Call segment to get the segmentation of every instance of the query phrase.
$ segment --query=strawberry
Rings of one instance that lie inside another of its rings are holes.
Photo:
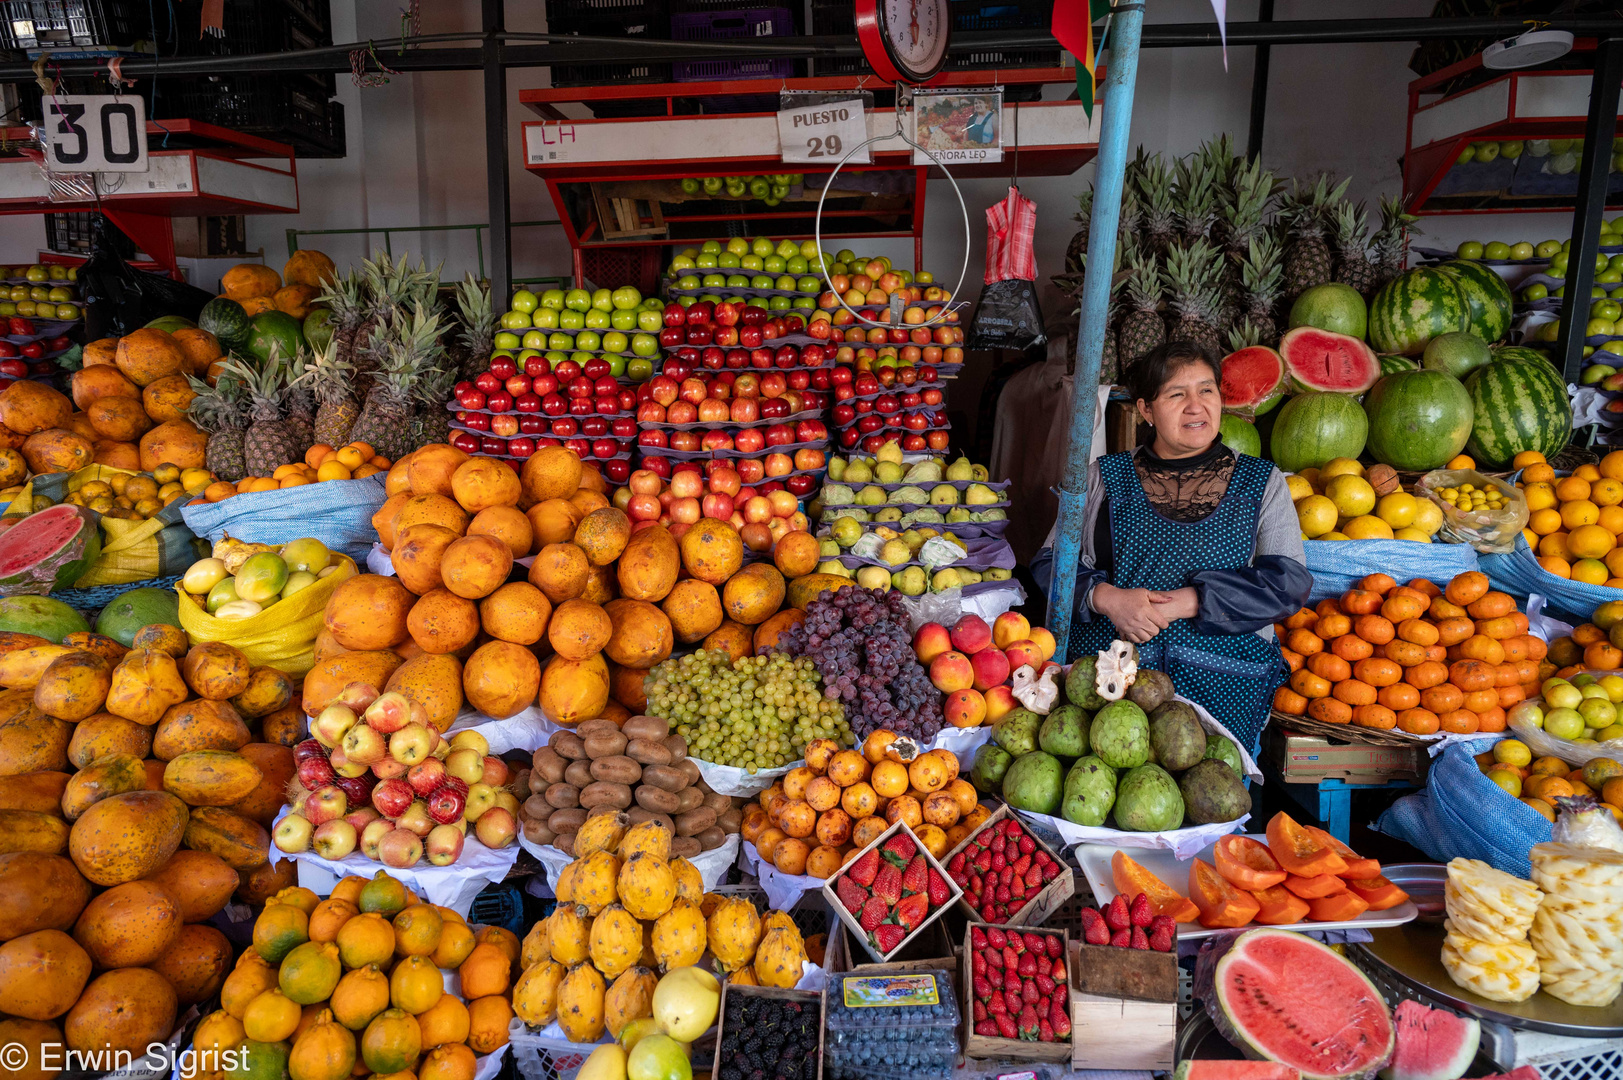
[[[947,868],[950,873],[955,874],[963,870],[967,860],[965,852],[958,852],[950,861]]]
[[[1067,1011],[1065,999],[1055,1000],[1050,1013],[1049,1020],[1057,1039],[1067,1039],[1071,1032],[1071,1022]]]
[[[942,906],[950,899],[951,891],[946,882],[938,872],[932,868],[928,871],[926,891],[931,908]]]
[[[1130,942],[1130,948],[1147,951],[1151,948],[1148,939],[1142,927],[1134,926],[1131,931]]]
[[[989,967],[984,955],[979,952],[974,952],[972,958],[972,974],[976,976],[985,976]]]
[[[1041,994],[1045,995],[1051,995],[1055,988],[1055,982],[1047,973],[1040,971],[1034,977],[1035,985]]]
[[[898,923],[907,928],[909,932],[915,929],[923,922],[929,911],[927,898],[921,893],[915,893],[902,899],[896,906],[895,912]]]
[[[1007,865],[997,872],[997,880],[1001,886],[1008,886],[1014,879],[1013,868]]]
[[[995,1017],[1005,1015],[1007,1011],[1007,1004],[1002,994],[1000,994],[994,991],[986,1006],[988,1013]]]
[[[1131,937],[1129,930],[1124,928],[1116,931],[1112,934],[1109,943],[1111,946],[1116,947],[1126,948],[1130,946]]]
[[[1163,928],[1171,933],[1176,934],[1176,922],[1168,915],[1162,914],[1156,916],[1148,929],[1152,933]]]
[[[881,868],[874,879],[871,891],[873,895],[892,907],[901,899],[902,887],[902,878],[900,870],[895,866],[887,862]]]
[[[883,845],[881,852],[884,858],[898,868],[906,866],[913,858],[917,852],[917,847],[913,840],[907,835],[899,832]]]
[[[1050,972],[1050,976],[1057,986],[1063,986],[1067,980],[1066,964],[1064,958],[1058,958],[1053,961],[1053,965]]]
[[[987,944],[987,937],[983,928],[977,926],[971,928],[971,937],[972,947],[977,950],[984,948]]]
[[[1101,918],[1085,926],[1084,933],[1084,940],[1091,945],[1109,945],[1111,941],[1111,934],[1108,927]]]
[[[1015,1021],[1006,1014],[999,1014],[994,1018],[1000,1038],[1015,1039],[1019,1035]]]
[[[868,898],[865,904],[860,910],[859,924],[864,931],[871,932],[881,924],[889,916],[889,909],[883,900],[876,896]]]
[[[993,988],[991,982],[987,979],[983,977],[975,977],[973,980],[973,987],[975,996],[978,1002],[990,999],[993,993]]]
[[[852,863],[846,875],[865,888],[872,885],[880,865],[880,857],[878,851],[870,850]]]
[[[1003,995],[1007,1009],[1008,1014],[1012,1016],[1019,1016],[1025,1007],[1024,1000],[1019,992],[1006,990]]]
[[[1016,875],[1023,877],[1030,868],[1032,864],[1032,860],[1030,855],[1024,855],[1010,863],[1013,868]]]
[[[1039,1025],[1038,1040],[1044,1042],[1055,1042],[1055,1033],[1048,1019],[1044,1018],[1039,1018]]]
[[[1045,951],[1050,958],[1060,958],[1063,954],[1064,946],[1061,938],[1056,935],[1046,935],[1044,939]]]
[[[894,924],[881,924],[869,935],[875,946],[882,955],[887,955],[895,950],[907,936],[908,931],[901,926]]]
[[[987,928],[986,935],[987,943],[993,947],[1000,950],[1005,946],[1007,938],[1004,931],[995,927]]]
[[[999,1037],[999,1028],[997,1023],[993,1019],[987,1018],[976,1022],[974,1026],[975,1033],[980,1036],[991,1037]]]
[[[1154,918],[1154,912],[1146,895],[1141,893],[1133,898],[1130,908],[1130,919],[1132,926],[1141,928],[1148,927]]]
[[[1001,872],[1007,865],[1007,861],[1004,855],[1001,851],[994,851],[991,858],[991,869]]]
[[[916,855],[907,864],[902,876],[902,887],[904,895],[922,894],[927,887],[930,868],[927,861],[923,855]]]
[[[1011,993],[1017,996],[1020,994],[1023,984],[1017,970],[1012,967],[1004,967],[1004,989],[1006,993]]]
[[[992,922],[999,921],[999,915],[994,903],[989,900],[983,904],[980,910],[983,922]]]
[[[1049,936],[1032,932],[1025,932],[1024,937],[1027,950],[1038,956],[1042,956],[1046,949],[1045,942]]]
[[[1061,867],[1057,864],[1051,861],[1044,865],[1041,872],[1044,883],[1050,882],[1060,875]]]
[[[992,855],[990,851],[983,849],[976,857],[974,861],[974,866],[980,873],[985,874],[991,869]]]
[[[989,1015],[985,1000],[976,1000],[973,1004],[973,1019],[978,1022],[988,1019]]]
[[[1028,1040],[1036,1040],[1039,1028],[1039,1020],[1033,1005],[1027,1004],[1021,1011],[1018,1023],[1021,1038]]]
[[[1024,878],[1024,883],[1029,891],[1039,891],[1044,882],[1042,868],[1033,865],[1027,872]]]
[[[978,898],[983,891],[984,886],[984,882],[979,873],[971,874],[966,887],[973,896]]]
[[[1079,914],[1079,918],[1082,926],[1085,931],[1096,922],[1102,923],[1103,919],[1099,911],[1095,908],[1089,907],[1084,907]]]
[[[837,896],[848,912],[855,913],[860,912],[868,899],[868,892],[854,881],[850,879],[849,875],[842,875],[836,885]]]
[[[1126,929],[1132,925],[1128,907],[1123,897],[1119,893],[1103,911],[1104,919],[1112,931],[1118,931]]]
[[[1175,933],[1171,926],[1153,926],[1148,936],[1148,944],[1153,951],[1167,952],[1173,951],[1175,940]]]
[[[1006,945],[1002,951],[1005,968],[1009,970],[1018,970],[1020,959],[1019,952],[1010,945]]]
[[[999,950],[991,948],[987,948],[982,954],[991,968],[1002,970],[1004,966],[1003,956]]]
[[[1023,828],[1018,819],[1011,817],[1004,821],[1001,827],[1003,834],[1008,837],[1019,838],[1025,835]]]
[[[1035,956],[1028,952],[1020,955],[1017,967],[1018,974],[1023,978],[1030,978],[1036,975],[1037,969]]]
[[[1019,900],[1023,901],[1026,897],[1026,891],[1024,883],[1021,879],[1017,877],[1012,880],[1006,887],[1011,900]]]
[[[1035,1004],[1041,996],[1035,981],[1029,980],[1022,983],[1021,995],[1024,1002],[1031,1004]]]

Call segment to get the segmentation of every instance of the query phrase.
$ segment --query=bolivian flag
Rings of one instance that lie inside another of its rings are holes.
[[[1090,120],[1095,96],[1095,74],[1097,55],[1093,24],[1108,17],[1111,12],[1112,0],[1056,0],[1052,17],[1052,32],[1059,42],[1077,58],[1076,78],[1079,97]]]

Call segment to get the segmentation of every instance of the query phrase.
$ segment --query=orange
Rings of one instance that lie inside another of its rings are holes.
[[[1347,661],[1331,653],[1322,652],[1308,658],[1305,665],[1310,672],[1332,683],[1338,682],[1351,677],[1351,668]]]
[[[1522,479],[1524,483],[1552,483],[1556,479],[1553,467],[1547,464],[1540,463],[1528,467],[1522,471]]]
[[[1459,454],[1449,460],[1444,467],[1449,469],[1460,470],[1473,470],[1477,467],[1473,458],[1465,454]]]
[[[1585,648],[1583,656],[1584,665],[1593,670],[1616,670],[1623,665],[1623,651],[1607,641],[1593,643]]]
[[[1609,478],[1623,480],[1623,451],[1612,451],[1602,458],[1598,465],[1598,470],[1602,476]]]
[[[351,468],[342,463],[342,451],[340,451],[337,460],[331,459],[324,461],[317,470],[317,479],[321,481],[342,480],[353,478]]]
[[[1396,628],[1397,636],[1404,641],[1423,646],[1430,646],[1439,642],[1440,636],[1437,625],[1420,618],[1413,618],[1402,621]]]
[[[1383,645],[1392,640],[1395,635],[1395,629],[1392,622],[1379,614],[1361,615],[1354,624],[1354,632],[1361,638],[1375,645]]]
[[[1314,699],[1308,706],[1308,715],[1324,723],[1341,724],[1351,723],[1352,707],[1343,702],[1331,697]]]
[[[1602,478],[1600,473],[1595,465],[1586,463],[1573,470],[1572,477],[1580,478],[1592,484]]]
[[[342,465],[348,470],[353,470],[368,462],[372,456],[370,453],[364,454],[353,444],[338,450],[335,456],[337,462]]]
[[[1524,450],[1515,455],[1511,463],[1513,469],[1523,469],[1529,466],[1546,462],[1546,457],[1542,452],[1535,450]]]
[[[1523,494],[1530,511],[1534,511],[1556,506],[1558,502],[1552,485],[1547,483],[1526,484]]]
[[[1354,725],[1387,730],[1396,726],[1396,714],[1384,706],[1377,704],[1358,706],[1354,709],[1352,721]]]
[[[1471,619],[1462,616],[1445,619],[1438,623],[1439,643],[1445,646],[1451,646],[1459,643],[1471,637],[1475,632],[1475,627]]]
[[[1394,624],[1417,618],[1424,613],[1428,605],[1408,595],[1392,595],[1382,604],[1381,615]]]
[[[1331,695],[1336,699],[1356,708],[1377,701],[1377,693],[1374,687],[1360,681],[1350,678],[1335,684]]]
[[[1324,641],[1310,630],[1303,628],[1291,631],[1286,643],[1289,648],[1305,657],[1314,655],[1322,651],[1324,647]]]
[[[1292,715],[1301,715],[1306,711],[1308,699],[1285,686],[1281,686],[1276,690],[1273,702],[1273,707],[1280,712]],[[1339,691],[1340,687],[1335,688]]]
[[[1604,558],[1616,544],[1615,535],[1599,524],[1586,524],[1573,529],[1568,537],[1567,544],[1569,551],[1580,559],[1598,560]]]
[[[1604,563],[1594,558],[1585,558],[1571,565],[1570,579],[1596,585],[1604,585],[1610,576]]]
[[[1421,695],[1421,706],[1432,712],[1439,714],[1459,708],[1463,705],[1465,697],[1464,692],[1449,682],[1425,689]]]
[[[1307,670],[1303,669],[1295,672],[1290,677],[1289,684],[1292,689],[1303,696],[1310,699],[1326,697],[1330,694],[1331,686],[1329,682]]]
[[[1562,523],[1570,530],[1596,523],[1599,518],[1600,508],[1592,501],[1585,499],[1563,503],[1561,509]]]
[[[1402,677],[1403,669],[1392,661],[1383,657],[1373,657],[1357,662],[1354,666],[1354,678],[1378,688],[1398,683]]]
[[[1440,730],[1451,733],[1471,733],[1478,730],[1480,722],[1477,714],[1468,710],[1460,709],[1443,715],[1438,718]]]
[[[1614,506],[1623,503],[1623,483],[1615,479],[1605,478],[1593,481],[1589,500],[1600,507]]]
[[[1397,716],[1397,724],[1398,728],[1411,734],[1429,734],[1436,733],[1439,729],[1439,719],[1437,715],[1423,708],[1408,709]]]
[[[1578,646],[1586,646],[1595,642],[1607,639],[1607,632],[1602,630],[1593,623],[1582,623],[1572,631],[1571,638]]]
[[[1495,680],[1495,669],[1480,659],[1462,659],[1453,663],[1450,668],[1450,682],[1467,693],[1486,689],[1492,687]]]
[[[1315,635],[1327,641],[1350,633],[1352,624],[1348,616],[1338,611],[1330,614],[1323,614],[1314,628]],[[1333,604],[1335,600],[1326,601]]]
[[[1420,705],[1420,691],[1409,683],[1400,682],[1382,688],[1377,697],[1379,703],[1397,712]]]
[[[1571,578],[1571,566],[1566,560],[1549,556],[1541,556],[1537,560],[1542,569],[1558,577]]]
[[[1564,503],[1588,499],[1591,487],[1590,482],[1577,475],[1573,475],[1559,480],[1555,486],[1557,497]]]
[[[1448,677],[1448,669],[1442,662],[1429,660],[1420,664],[1406,669],[1404,673],[1404,682],[1420,690],[1424,690],[1445,683]]]
[[[1357,583],[1359,588],[1380,594],[1384,596],[1397,586],[1397,582],[1391,577],[1383,573],[1375,573],[1366,576]]]
[[[1597,524],[1615,536],[1623,532],[1623,505],[1602,507]]]
[[[1349,633],[1336,638],[1330,642],[1330,650],[1336,655],[1350,663],[1355,663],[1372,655],[1374,647],[1371,643],[1353,634]]]
[[[1529,516],[1528,528],[1540,537],[1555,533],[1561,528],[1562,520],[1560,511],[1551,507],[1532,510]]]
[[[1382,603],[1382,598],[1380,594],[1365,589],[1353,589],[1344,594],[1341,598],[1339,603],[1343,611],[1350,615],[1366,615],[1378,612]]]
[[[1558,531],[1542,537],[1538,549],[1538,554],[1545,557],[1556,558],[1566,561],[1570,561],[1571,555],[1567,545],[1568,532]]]

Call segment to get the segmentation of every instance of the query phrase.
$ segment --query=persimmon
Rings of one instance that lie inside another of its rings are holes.
[[[1326,697],[1330,694],[1331,686],[1329,682],[1305,668],[1292,673],[1288,683],[1290,687],[1305,698],[1314,699]]]
[[[1380,704],[1396,712],[1415,707],[1420,704],[1420,691],[1409,683],[1399,682],[1383,688],[1379,691],[1377,699]]]
[[[1354,677],[1377,688],[1387,686],[1400,681],[1403,669],[1395,663],[1383,657],[1372,657],[1355,664],[1353,670]]]
[[[1321,697],[1311,701],[1307,708],[1307,715],[1321,722],[1340,725],[1351,723],[1352,707],[1332,697]]]
[[[1436,625],[1420,617],[1402,620],[1395,628],[1397,638],[1422,646],[1428,646],[1439,643],[1440,635]]]
[[[1450,581],[1443,594],[1449,601],[1461,606],[1469,605],[1487,594],[1490,588],[1490,582],[1486,574],[1479,571],[1469,571],[1458,575]]]
[[[1291,715],[1302,715],[1306,710],[1308,699],[1287,686],[1281,686],[1276,689],[1273,701],[1273,708],[1283,713]]]
[[[1389,620],[1377,614],[1360,615],[1354,622],[1354,632],[1360,637],[1376,645],[1382,645],[1392,640],[1395,635],[1395,628]]]
[[[1396,726],[1396,714],[1390,709],[1377,703],[1356,707],[1353,713],[1352,725],[1382,730],[1389,730]]]
[[[1439,720],[1436,714],[1424,708],[1413,708],[1405,711],[1397,715],[1397,728],[1411,734],[1433,734],[1439,730]]]
[[[1355,663],[1372,655],[1375,648],[1372,644],[1352,633],[1346,633],[1329,642],[1329,650],[1349,663]]]
[[[1448,667],[1441,662],[1428,659],[1422,663],[1406,669],[1404,673],[1404,681],[1418,690],[1423,690],[1446,682],[1448,678]]]
[[[1459,687],[1447,682],[1423,690],[1421,697],[1421,707],[1434,713],[1439,714],[1462,707],[1466,695]]]
[[[1346,614],[1353,616],[1372,614],[1378,612],[1382,603],[1382,598],[1380,594],[1362,589],[1354,589],[1344,593],[1339,602],[1342,609]]]
[[[1308,629],[1299,628],[1291,631],[1286,643],[1289,648],[1305,657],[1310,657],[1323,651],[1325,641]]]
[[[1438,716],[1439,730],[1448,733],[1475,733],[1479,727],[1479,719],[1475,712],[1465,709],[1460,709]]]
[[[1311,672],[1332,683],[1351,678],[1351,667],[1347,661],[1329,652],[1322,652],[1307,658],[1305,666]]]
[[[1436,625],[1439,634],[1438,643],[1444,646],[1452,646],[1464,641],[1475,634],[1475,627],[1473,622],[1468,618],[1461,616],[1444,619]]]
[[[1331,693],[1335,699],[1355,708],[1375,702],[1377,698],[1377,690],[1368,684],[1351,678],[1335,683]]]

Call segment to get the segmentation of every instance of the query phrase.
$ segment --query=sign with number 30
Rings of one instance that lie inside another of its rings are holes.
[[[145,172],[149,168],[145,130],[144,102],[136,95],[47,97],[44,101],[45,158],[48,170],[61,172]]]

